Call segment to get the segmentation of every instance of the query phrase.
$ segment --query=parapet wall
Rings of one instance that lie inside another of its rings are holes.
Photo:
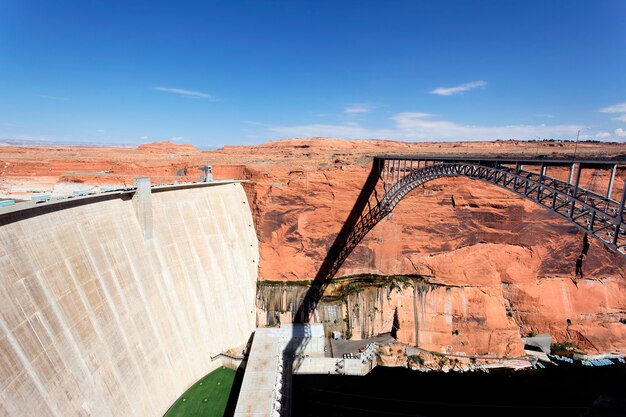
[[[10,222],[0,226],[0,416],[160,416],[195,381],[218,366],[220,361],[211,362],[211,355],[246,343],[255,326],[255,297],[258,263],[258,244],[249,207],[242,184],[232,183],[176,188],[151,193],[152,237],[140,225],[139,207],[130,193],[41,213],[21,216],[15,211]]]

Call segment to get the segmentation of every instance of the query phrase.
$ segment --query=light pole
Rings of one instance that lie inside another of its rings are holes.
[[[540,140],[541,140],[539,136],[536,136],[537,140],[536,156],[538,156],[540,144]]]
[[[577,138],[576,138],[574,154],[574,158],[576,157],[577,149],[577,145],[579,137],[580,131],[583,130],[589,129],[587,128],[582,128],[584,129],[579,129],[577,133]]]

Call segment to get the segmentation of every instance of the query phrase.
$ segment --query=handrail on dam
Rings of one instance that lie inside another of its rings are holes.
[[[138,190],[137,184],[136,186],[113,188],[106,188],[98,192],[80,193],[58,197],[47,195],[43,198],[36,198],[24,201],[8,200],[4,200],[12,203],[0,204],[0,226],[14,222],[22,219],[52,212],[64,209],[118,198],[125,199],[130,199]],[[249,180],[231,179],[225,179],[206,182],[191,182],[167,184],[155,184],[150,186],[150,193],[156,193],[168,191],[211,186],[235,183],[242,183],[249,182]]]
[[[296,315],[296,320],[306,323],[310,320],[325,288],[357,245],[380,221],[390,214],[400,201],[414,189],[430,181],[445,177],[463,177],[496,185],[545,208],[555,215],[564,219],[581,231],[599,241],[607,248],[626,258],[626,180],[621,191],[615,188],[618,170],[625,178],[626,170],[626,159],[608,158],[563,159],[539,157],[483,156],[383,155],[374,157],[370,173],[346,221],[329,249],[325,258]],[[602,191],[598,191],[596,181],[602,170],[609,175]],[[567,179],[560,179],[550,175],[555,168],[566,171]],[[588,184],[582,184],[583,173],[589,177]]]

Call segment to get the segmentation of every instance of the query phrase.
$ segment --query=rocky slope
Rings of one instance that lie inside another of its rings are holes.
[[[323,314],[318,311],[318,319],[348,324],[354,338],[391,330],[394,320],[399,324],[398,340],[433,351],[474,355],[522,355],[521,335],[549,332],[557,341],[570,341],[588,352],[626,352],[626,310],[626,261],[593,240],[583,267],[584,278],[575,277],[575,262],[581,251],[583,236],[576,229],[538,206],[491,185],[465,179],[439,179],[414,190],[397,206],[392,215],[378,224],[348,258],[336,277],[364,274],[412,276],[412,282],[401,288],[373,286],[350,295]],[[262,281],[296,282],[314,279],[327,250],[347,216],[367,176],[373,154],[485,154],[572,155],[574,142],[408,143],[384,141],[347,141],[327,139],[295,139],[268,143],[254,147],[227,147],[211,152],[164,143],[127,149],[111,148],[0,147],[0,192],[6,195],[26,195],[35,188],[43,192],[66,192],[72,188],[132,183],[133,176],[148,175],[156,182],[198,180],[200,165],[213,164],[215,177],[249,178],[246,190],[253,209],[260,250],[259,276]],[[303,294],[302,286],[261,285],[258,304],[260,324],[272,322],[274,316],[288,321]],[[578,143],[577,155],[626,155],[625,144]],[[608,180],[608,172],[588,170],[580,183],[604,191]],[[620,182],[626,178],[626,171],[617,172]],[[568,174],[557,170],[549,174],[562,177]]]

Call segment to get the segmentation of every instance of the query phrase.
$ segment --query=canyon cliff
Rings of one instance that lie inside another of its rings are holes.
[[[576,261],[583,247],[583,233],[539,206],[492,185],[459,177],[431,181],[413,191],[363,239],[335,276],[338,280],[320,305],[315,318],[357,339],[394,329],[400,342],[436,352],[483,356],[518,356],[523,354],[522,336],[548,332],[557,342],[570,342],[586,353],[626,353],[626,260],[591,238],[581,277],[576,275]],[[209,152],[167,143],[145,145],[135,148],[2,147],[0,154],[0,192],[6,196],[27,198],[34,191],[62,194],[73,189],[131,184],[134,176],[152,176],[153,183],[198,180],[202,164],[212,165],[215,178],[247,178],[246,190],[252,209],[260,250],[257,322],[263,326],[291,320],[306,290],[306,282],[314,279],[328,250],[352,208],[370,170],[372,156],[382,154],[493,155],[572,156],[575,146],[573,142],[532,142],[408,143],[372,140],[354,141],[313,138],[270,142],[257,146],[231,146]],[[577,156],[624,156],[626,145],[583,142],[576,145]],[[588,170],[581,179],[581,185],[605,193],[609,172]],[[355,291],[348,291],[348,278],[370,277]],[[616,193],[621,193],[626,173],[618,169]],[[384,284],[382,277],[402,277],[397,285]],[[564,179],[568,173],[557,169],[548,174]]]

